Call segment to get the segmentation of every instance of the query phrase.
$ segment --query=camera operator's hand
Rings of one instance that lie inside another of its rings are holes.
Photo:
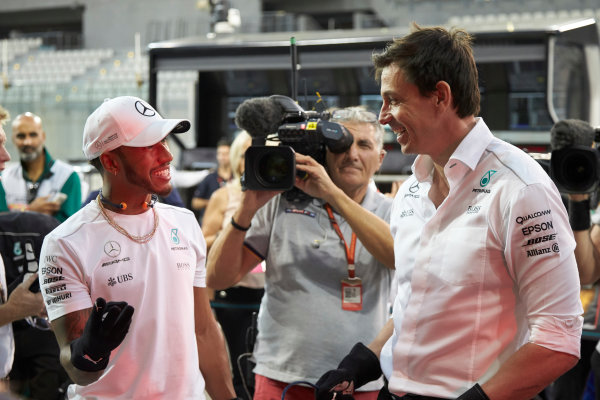
[[[331,199],[334,195],[336,191],[341,191],[331,179],[324,167],[311,157],[297,153],[296,154],[296,168],[300,171],[306,172],[306,176],[303,178],[296,177],[294,185],[304,192],[313,197],[319,198],[331,203]]]
[[[578,194],[569,194],[567,195],[569,200],[576,201],[582,201],[587,200],[591,197],[590,196],[588,193],[582,193]]]
[[[244,210],[249,212],[254,213],[264,205],[272,198],[279,194],[283,192],[279,191],[254,190],[246,190],[242,192],[242,196],[241,205]]]
[[[71,363],[77,368],[81,370],[90,372],[104,370],[108,364],[111,351],[120,345],[127,333],[134,313],[134,308],[125,302],[106,302],[103,298],[99,297],[96,301],[86,324],[82,335],[71,343]]]

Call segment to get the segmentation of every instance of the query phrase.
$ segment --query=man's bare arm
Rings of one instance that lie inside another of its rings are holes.
[[[236,395],[234,390],[228,357],[222,332],[212,313],[205,288],[194,287],[194,301],[195,305],[194,310],[196,339],[198,352],[199,366],[206,383],[206,389],[212,399],[219,400],[234,399]]]
[[[70,345],[72,341],[80,337],[83,333],[84,328],[91,313],[91,308],[90,308],[69,313],[51,322],[53,330],[60,348],[60,360],[61,364],[65,369],[69,376],[76,384],[84,386],[97,381],[104,371],[88,372],[80,370],[74,367],[71,362],[71,350]]]

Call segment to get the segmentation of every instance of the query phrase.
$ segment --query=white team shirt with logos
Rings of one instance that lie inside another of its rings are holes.
[[[159,217],[158,228],[153,238],[146,244],[136,243],[117,231],[101,215],[96,201],[92,201],[45,237],[41,252],[39,281],[49,317],[53,320],[72,312],[91,307],[96,298],[102,297],[107,301],[125,301],[135,308],[130,329],[121,345],[112,351],[109,364],[98,381],[87,386],[70,385],[68,393],[70,399],[159,398],[190,399],[204,399],[204,380],[200,372],[194,326],[194,305],[193,286],[205,287],[205,266],[206,244],[195,218],[189,210],[159,203],[154,208]],[[111,218],[133,235],[143,235],[151,231],[153,226],[153,211],[137,215],[124,215],[107,211]]]
[[[394,333],[382,352],[382,367],[388,378],[390,391],[398,394],[409,393],[454,399],[477,382],[485,383],[513,353],[528,341],[552,350],[579,356],[583,312],[579,297],[580,284],[573,251],[575,244],[565,208],[554,184],[537,162],[524,152],[494,137],[482,120],[478,119],[477,124],[455,151],[444,169],[450,188],[449,195],[436,210],[428,195],[433,164],[428,156],[418,156],[413,166],[413,174],[403,185],[395,197],[391,217],[398,291],[393,310]]]

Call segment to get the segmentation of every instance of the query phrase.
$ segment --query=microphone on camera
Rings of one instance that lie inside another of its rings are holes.
[[[268,134],[276,133],[283,120],[285,113],[284,107],[277,101],[268,97],[259,97],[248,99],[241,103],[236,110],[235,118],[235,122],[238,127],[248,132],[249,135],[254,138],[265,138]]]
[[[584,121],[575,119],[566,119],[556,122],[551,129],[551,135],[550,142],[552,150],[558,150],[576,145],[591,147],[595,140],[595,130],[591,125]]]

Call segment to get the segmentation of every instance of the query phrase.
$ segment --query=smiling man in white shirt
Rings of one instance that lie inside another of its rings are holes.
[[[390,225],[394,240],[396,279],[400,286],[394,305],[394,318],[368,347],[358,343],[336,370],[330,371],[319,380],[318,399],[331,399],[336,393],[344,395],[370,378],[372,371],[380,365],[389,382],[387,391],[402,399],[529,400],[577,362],[582,325],[579,280],[574,254],[575,243],[560,195],[553,183],[536,161],[522,151],[494,137],[481,118],[475,117],[479,111],[478,75],[471,47],[471,37],[465,31],[415,27],[412,33],[391,43],[385,51],[373,57],[383,101],[379,120],[395,132],[403,153],[418,154],[413,167],[413,174],[401,187],[394,200]]]

